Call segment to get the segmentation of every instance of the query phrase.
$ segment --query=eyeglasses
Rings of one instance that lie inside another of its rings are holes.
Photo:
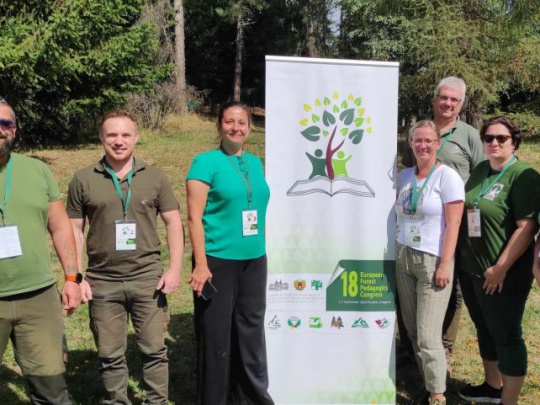
[[[411,139],[411,143],[415,146],[419,146],[423,143],[428,147],[433,145],[436,141],[436,140],[428,138],[426,139],[418,139],[414,138],[416,139]]]
[[[12,129],[16,127],[16,121],[14,120],[4,119],[0,119],[0,127],[6,128],[8,129]]]
[[[484,135],[483,140],[485,143],[490,144],[496,139],[498,143],[498,144],[502,144],[506,142],[507,140],[511,138],[511,136],[507,135]]]
[[[437,95],[437,98],[443,102],[449,101],[453,104],[456,105],[460,103],[461,101],[462,100],[454,97],[450,97],[445,95]]]

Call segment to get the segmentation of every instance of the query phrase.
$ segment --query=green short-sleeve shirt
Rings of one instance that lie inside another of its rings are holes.
[[[123,220],[123,205],[115,189],[113,181],[104,166],[103,158],[99,163],[87,167],[76,172],[69,186],[67,211],[70,218],[77,219],[87,218],[89,225],[87,240],[88,268],[86,273],[90,278],[106,280],[131,279],[157,276],[162,273],[160,240],[157,230],[157,214],[178,209],[178,204],[171,185],[165,174],[159,169],[139,159],[136,160],[132,182],[132,198],[126,220],[135,221],[137,229],[136,242],[136,250],[124,251],[116,251],[115,224],[117,220]],[[127,177],[119,181],[124,195],[127,195]]]
[[[462,220],[460,236],[458,243],[458,251],[460,255],[462,269],[481,278],[485,270],[495,264],[506,246],[511,236],[517,228],[516,221],[523,219],[531,219],[535,220],[540,208],[540,175],[526,163],[519,161],[511,165],[508,169],[492,188],[481,198],[478,206],[481,212],[481,237],[468,237],[467,218],[467,209],[473,208],[475,199],[481,191],[483,181],[485,186],[491,184],[499,173],[489,169],[489,161],[484,161],[474,169],[466,185],[466,195],[464,216]],[[532,277],[533,249],[534,241],[532,238],[526,251],[515,263],[507,274],[505,285],[521,274],[529,281]]]
[[[5,211],[5,217],[6,223],[17,225],[22,252],[22,256],[12,258],[0,259],[0,276],[2,280],[0,284],[0,297],[4,297],[37,290],[55,283],[55,277],[50,262],[50,255],[48,245],[48,217],[49,203],[60,200],[62,196],[52,173],[48,166],[39,160],[12,153],[10,157],[13,162],[13,168],[10,195]],[[0,200],[4,202],[6,178],[6,165],[0,167]]]
[[[218,149],[201,154],[195,157],[187,176],[187,180],[197,180],[206,183],[210,186],[206,205],[203,216],[203,225],[205,233],[205,242],[206,254],[223,259],[243,260],[256,258],[265,254],[265,218],[270,192],[264,176],[262,163],[259,158],[249,153],[244,153],[240,156],[229,156]],[[245,159],[252,185],[252,202],[251,209],[256,209],[258,216],[258,234],[253,236],[243,236],[242,223],[242,212],[249,209],[248,204],[247,191],[239,172],[233,165],[240,167],[239,159]]]

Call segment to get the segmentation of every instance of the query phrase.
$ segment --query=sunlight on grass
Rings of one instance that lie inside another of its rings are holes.
[[[135,157],[148,161],[164,170],[173,185],[175,194],[180,204],[182,217],[186,228],[185,176],[194,155],[218,146],[214,119],[195,115],[180,117],[172,115],[168,118],[162,131],[158,132],[142,130]],[[168,297],[171,320],[167,340],[170,362],[170,401],[177,404],[194,404],[195,374],[195,347],[192,316],[192,297],[188,282],[191,266],[191,256],[188,240],[180,290]],[[76,404],[85,405],[97,405],[103,396],[98,373],[98,362],[95,347],[88,325],[87,305],[83,305],[73,316],[65,319],[70,351],[67,369],[68,386]],[[455,393],[467,382],[482,383],[481,365],[475,332],[465,307],[462,312],[462,321],[455,353],[452,359],[453,372],[448,383],[448,405],[465,404]],[[524,330],[529,350],[530,365],[520,405],[537,405],[540,387],[540,292],[536,285],[532,290],[525,314]],[[48,163],[58,179],[61,191],[67,193],[68,184],[75,171],[99,160],[103,153],[100,145],[97,143],[74,149],[53,149],[25,152],[25,154],[41,159]],[[26,386],[15,363],[11,348],[7,349],[3,361],[5,367],[0,367],[0,380],[7,383],[0,384],[0,405],[21,405],[28,402]],[[128,353],[127,358],[131,373],[129,388],[135,405],[141,404],[143,397],[141,377],[141,365],[135,339],[132,332],[128,339]],[[420,377],[412,367],[402,381],[398,381],[398,404],[407,404],[407,398],[415,398],[419,391]],[[264,124],[257,122],[246,146],[247,150],[263,158],[264,148]],[[536,140],[528,140],[519,151],[519,156],[539,170],[540,166],[539,144]],[[60,286],[63,279],[56,256],[52,254],[54,266]],[[164,228],[160,221],[159,232],[164,242]],[[169,255],[163,246],[164,267]]]

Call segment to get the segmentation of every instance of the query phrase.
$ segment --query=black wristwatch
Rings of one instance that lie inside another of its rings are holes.
[[[74,274],[70,274],[65,276],[65,281],[70,281],[79,284],[83,281],[84,277],[83,274],[78,272],[79,273]]]

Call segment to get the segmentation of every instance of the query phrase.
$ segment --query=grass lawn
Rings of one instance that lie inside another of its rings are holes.
[[[170,178],[181,207],[182,219],[186,221],[185,176],[194,155],[217,146],[215,123],[211,120],[196,116],[191,116],[184,118],[170,117],[160,134],[143,131],[135,155],[161,168]],[[195,348],[192,317],[192,297],[187,282],[189,277],[191,254],[187,245],[180,290],[169,297],[171,320],[167,342],[170,360],[170,399],[173,404],[194,404],[195,370]],[[97,405],[102,397],[95,346],[88,325],[87,307],[83,304],[74,315],[65,319],[70,350],[68,368],[68,387],[76,405]],[[456,391],[467,382],[481,383],[482,379],[481,366],[474,330],[465,308],[462,313],[462,323],[452,364],[453,369],[447,394],[448,405],[465,404],[457,396]],[[520,405],[537,405],[540,401],[540,290],[535,286],[529,299],[524,320],[524,330],[529,350],[529,370]],[[97,161],[102,155],[101,145],[97,143],[78,148],[25,151],[27,155],[39,158],[48,163],[58,179],[61,190],[66,194],[69,181],[76,170]],[[7,349],[0,367],[0,405],[20,405],[28,403],[26,385],[14,360],[11,348]],[[422,382],[415,365],[397,370],[397,404],[408,404],[421,393]],[[141,404],[144,395],[141,389],[141,365],[138,357],[135,338],[132,332],[128,337],[128,362],[131,375],[129,385],[134,404]],[[520,149],[518,156],[540,170],[540,154],[538,150],[538,140],[530,140]],[[264,152],[264,133],[256,127],[247,147],[249,151],[262,156]],[[63,278],[56,256],[51,254],[60,284]],[[163,225],[159,231],[164,235]]]

